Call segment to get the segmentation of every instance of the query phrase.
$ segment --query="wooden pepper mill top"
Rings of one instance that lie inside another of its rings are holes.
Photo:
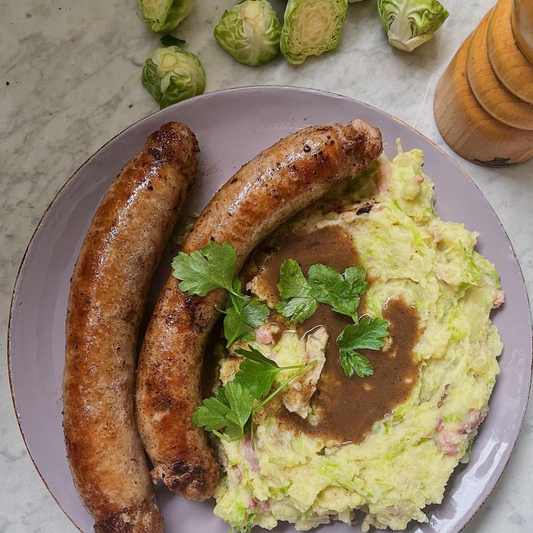
[[[528,60],[533,64],[533,0],[513,0],[512,19],[512,24],[513,34],[518,45],[521,51]]]
[[[514,95],[530,104],[533,104],[533,66],[524,55],[515,40],[512,22],[513,0],[500,0],[495,7],[489,24],[487,39],[490,62],[495,73],[499,79]],[[524,4],[533,0],[522,0]]]

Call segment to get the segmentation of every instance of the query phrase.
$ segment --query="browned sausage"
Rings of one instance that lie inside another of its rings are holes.
[[[218,316],[214,307],[223,304],[226,295],[220,290],[211,291],[206,297],[190,296],[179,291],[177,279],[170,275],[162,291],[144,340],[139,362],[137,386],[137,424],[146,449],[154,465],[151,477],[163,480],[168,488],[190,499],[202,500],[212,496],[218,480],[219,470],[213,450],[208,446],[205,431],[192,424],[191,415],[201,400],[200,384],[202,359],[208,335]],[[221,189],[202,212],[182,248],[185,254],[200,249],[211,241],[221,242],[228,241],[237,249],[239,269],[254,246],[283,222],[343,181],[351,178],[356,171],[366,168],[375,162],[382,150],[381,132],[362,121],[357,120],[345,126],[340,125],[309,127],[287,137],[263,152],[241,168]]]
[[[68,458],[76,487],[82,501],[95,520],[95,533],[159,533],[163,531],[163,520],[156,503],[144,450],[136,428],[134,412],[134,395],[136,356],[139,327],[151,278],[175,223],[186,194],[196,178],[198,145],[194,135],[186,125],[168,122],[148,138],[144,149],[125,166],[104,197],[95,215],[82,246],[72,277],[66,326],[66,360],[63,385],[64,427]]]

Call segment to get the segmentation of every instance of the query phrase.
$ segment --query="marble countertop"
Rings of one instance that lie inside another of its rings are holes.
[[[131,123],[157,110],[157,105],[139,82],[144,61],[159,42],[138,17],[135,0],[95,0],[75,3],[64,0],[8,0],[3,2],[0,38],[0,172],[2,187],[0,202],[0,328],[0,351],[4,352],[11,291],[24,250],[41,215],[66,179],[99,147]],[[263,68],[253,69],[236,63],[218,47],[211,30],[234,0],[196,0],[194,11],[176,33],[187,41],[187,48],[201,58],[207,74],[208,92],[239,85],[278,84],[318,88],[353,97],[382,109],[411,124],[452,154],[437,131],[432,110],[434,91],[439,78],[460,44],[491,6],[495,0],[444,0],[451,16],[436,38],[409,55],[389,47],[376,14],[375,0],[368,0],[351,6],[340,46],[333,52],[295,68],[280,58]],[[76,530],[50,496],[30,461],[17,426],[10,395],[5,356],[0,361],[0,533],[72,533]],[[513,168],[495,169],[480,168],[454,156],[482,190],[505,226],[522,265],[530,294],[533,290],[533,161]],[[533,412],[530,407],[520,439],[508,467],[490,499],[466,529],[465,533],[530,533],[533,520],[531,473],[533,462]],[[281,12],[282,0],[272,2]]]

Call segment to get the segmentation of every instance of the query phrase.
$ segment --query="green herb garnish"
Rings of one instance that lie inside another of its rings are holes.
[[[357,323],[357,312],[360,302],[360,296],[366,292],[370,286],[366,279],[366,273],[365,269],[358,267],[348,267],[342,275],[331,267],[321,264],[317,264],[310,267],[308,278],[308,282],[311,288],[311,294],[317,301],[331,306],[335,312],[350,316]]]
[[[379,350],[384,344],[387,335],[388,321],[366,317],[360,321],[357,313],[361,297],[368,289],[370,285],[366,280],[366,270],[359,267],[349,267],[341,274],[331,267],[321,264],[316,264],[310,267],[307,280],[304,275],[299,264],[294,259],[287,259],[281,266],[278,287],[282,301],[275,307],[281,314],[295,324],[305,321],[316,311],[319,303],[330,305],[335,312],[351,317],[355,324],[346,327],[337,340],[341,364],[346,375],[350,377],[356,374],[360,377],[373,376],[373,369],[369,360],[355,350],[361,349]]]
[[[275,362],[268,359],[255,348],[248,346],[249,350],[240,349],[236,352],[245,357],[234,380],[221,387],[216,397],[206,398],[193,414],[192,419],[196,425],[214,433],[218,437],[227,442],[239,441],[243,436],[246,425],[250,422],[250,431],[253,432],[253,415],[289,385],[296,378],[317,362],[315,361],[308,364],[283,367],[279,367]],[[274,381],[279,372],[291,369],[297,370],[294,374],[282,382],[274,391],[270,393]]]
[[[280,281],[277,286],[283,300],[277,304],[276,309],[293,323],[301,323],[310,317],[318,309],[318,303],[323,303],[332,306],[334,311],[351,317],[357,323],[357,311],[360,301],[360,296],[368,290],[369,284],[366,280],[366,270],[359,267],[348,267],[342,275],[331,267],[321,264],[316,264],[310,267],[308,278],[306,279],[299,264],[294,259],[288,259],[283,262],[280,269]]]
[[[254,329],[264,323],[267,319],[270,313],[269,308],[258,300],[252,299],[248,296],[242,295],[241,284],[239,279],[235,276],[234,285],[235,294],[230,294],[230,298],[225,310],[220,311],[225,314],[223,325],[224,335],[227,340],[227,348],[237,342],[251,341],[255,339],[255,334]]]
[[[300,323],[304,321],[314,314],[318,307],[317,301],[311,294],[311,288],[304,275],[299,264],[294,259],[287,259],[282,264],[280,270],[280,281],[277,286],[282,300],[276,306],[276,310],[283,316],[290,319],[292,323]]]
[[[237,342],[243,342],[255,339],[254,328],[264,323],[270,312],[266,305],[243,294],[241,283],[235,272],[237,258],[235,249],[229,242],[225,242],[221,245],[215,242],[211,242],[199,251],[193,251],[190,255],[180,252],[174,259],[172,264],[174,277],[180,280],[179,288],[183,291],[193,295],[205,296],[214,289],[223,289],[229,292],[229,298],[225,308],[220,310],[225,315],[223,327],[228,347]]]
[[[337,342],[339,349],[340,362],[346,375],[350,378],[354,373],[362,378],[373,375],[373,369],[368,359],[355,350],[363,349],[378,350],[385,345],[385,339],[388,334],[388,321],[378,318],[364,317],[353,325],[348,325],[338,337]]]
[[[236,251],[229,242],[225,242],[221,245],[215,242],[211,242],[199,251],[193,251],[190,255],[180,252],[174,259],[172,264],[174,277],[182,281],[179,286],[182,291],[191,294],[202,296],[217,288],[222,288],[236,295],[234,288],[234,281],[236,262]]]
[[[311,266],[308,277],[304,275],[299,264],[294,259],[287,259],[280,267],[280,280],[277,286],[282,300],[275,306],[278,312],[295,324],[303,322],[312,316],[320,303],[330,305],[334,311],[351,317],[354,323],[346,327],[337,339],[341,364],[346,375],[350,377],[356,374],[360,377],[373,376],[373,368],[367,358],[356,351],[362,349],[378,350],[384,346],[389,322],[378,318],[365,317],[360,322],[357,312],[361,297],[369,288],[365,269],[358,267],[349,267],[341,274],[329,266],[318,264]],[[228,241],[221,244],[211,242],[199,251],[194,251],[190,255],[180,252],[173,260],[174,276],[180,280],[179,288],[190,294],[204,296],[214,289],[224,289],[230,294],[225,308],[219,310],[225,315],[223,326],[228,348],[235,343],[251,341],[255,339],[254,329],[266,321],[270,312],[265,304],[242,293],[242,285],[235,272],[237,258],[236,251]],[[253,396],[257,401],[259,392],[263,393],[271,378],[269,389],[272,384],[279,367],[256,361],[245,365],[246,375],[262,376],[263,382],[252,386]],[[245,389],[250,391],[250,383],[245,381]],[[241,376],[236,383],[250,378]],[[251,374],[252,365],[257,366]],[[224,400],[218,400],[222,405]]]

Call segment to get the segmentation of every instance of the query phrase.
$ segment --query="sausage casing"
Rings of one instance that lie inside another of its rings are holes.
[[[66,359],[63,384],[64,417],[63,421],[68,457],[75,484],[82,501],[95,520],[95,533],[159,533],[163,531],[163,520],[156,503],[146,458],[136,427],[134,412],[134,392],[139,328],[151,278],[174,226],[188,190],[194,183],[198,165],[196,155],[199,150],[195,136],[187,126],[179,123],[167,123],[149,137],[143,150],[126,165],[113,183],[100,204],[83,243],[73,274],[68,304],[66,328]]]

